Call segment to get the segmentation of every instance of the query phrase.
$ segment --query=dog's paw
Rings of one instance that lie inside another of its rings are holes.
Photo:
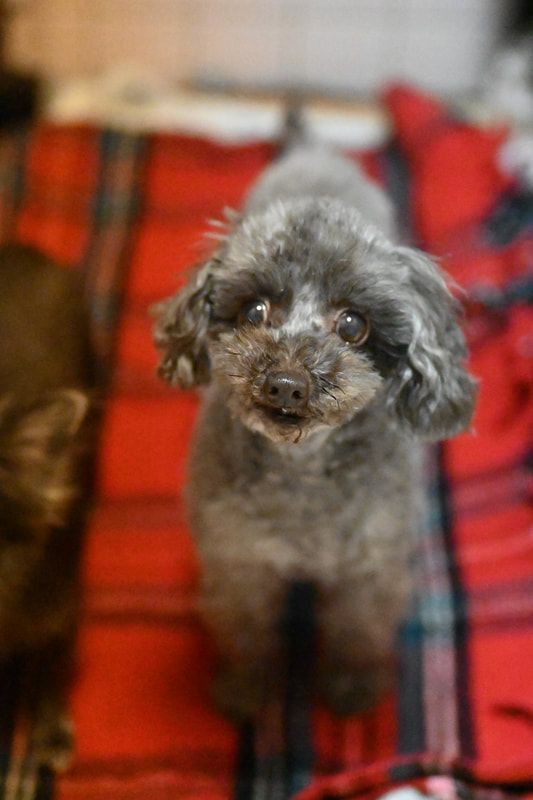
[[[74,735],[73,724],[69,717],[63,715],[51,720],[46,720],[38,722],[32,734],[31,747],[31,758],[41,767],[45,767],[57,773],[67,769],[72,759],[74,747]]]
[[[332,667],[323,671],[320,682],[321,693],[331,710],[337,715],[346,716],[353,714],[362,713],[371,709],[377,704],[386,690],[390,687],[391,681],[390,671],[386,667],[380,666],[375,666],[366,670],[351,670]]]
[[[232,721],[238,723],[248,720],[256,716],[264,701],[265,693],[263,676],[256,670],[232,666],[225,666],[220,668],[213,682],[212,693],[214,700],[221,713]]]
[[[65,770],[69,766],[73,751],[73,725],[67,717],[62,716],[51,719],[47,719],[37,722],[26,744],[26,751],[10,759],[7,770],[1,796],[7,800],[35,800],[40,797],[44,787],[48,786],[51,777],[54,773]]]

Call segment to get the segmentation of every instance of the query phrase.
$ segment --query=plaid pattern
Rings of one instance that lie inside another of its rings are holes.
[[[396,128],[403,165],[393,158],[386,171],[390,179],[405,175],[408,166],[410,204],[403,198],[404,222],[412,222],[417,242],[440,258],[444,266],[466,290],[467,332],[471,348],[471,369],[482,381],[473,434],[464,434],[436,449],[428,465],[428,515],[421,537],[418,563],[419,585],[413,613],[404,628],[398,645],[399,663],[397,755],[385,759],[381,742],[369,756],[356,748],[341,758],[333,775],[321,776],[299,795],[299,800],[336,797],[374,796],[405,782],[433,796],[454,798],[467,794],[498,796],[506,792],[533,793],[533,532],[531,524],[531,468],[533,316],[530,304],[533,245],[532,215],[521,214],[522,224],[509,229],[504,211],[511,201],[522,208],[529,200],[497,168],[497,153],[505,134],[500,131],[483,131],[451,119],[440,103],[404,87],[396,87],[385,96]]]
[[[78,735],[78,759],[57,785],[60,800],[168,800],[175,797],[251,800],[282,798],[375,797],[395,785],[408,784],[446,800],[472,792],[497,797],[494,785],[530,792],[533,775],[533,638],[532,619],[533,549],[525,498],[524,446],[529,385],[523,358],[512,347],[528,333],[520,306],[504,322],[473,313],[469,324],[474,370],[484,380],[474,439],[466,434],[428,454],[427,525],[419,538],[419,592],[398,644],[398,693],[364,716],[342,721],[310,703],[311,668],[304,655],[314,639],[307,587],[295,587],[288,628],[293,646],[287,654],[287,684],[282,702],[273,699],[254,728],[236,731],[216,714],[207,689],[214,662],[210,643],[195,619],[194,599],[198,568],[179,502],[188,441],[196,410],[194,396],[171,392],[157,381],[147,308],[153,301],[174,291],[182,271],[197,259],[206,218],[218,216],[223,205],[238,206],[246,189],[273,156],[269,145],[229,147],[185,136],[136,137],[81,128],[46,127],[0,141],[0,214],[2,237],[17,236],[86,271],[104,379],[109,385],[100,459],[99,486],[86,552],[87,597],[80,643],[80,669],[72,700]],[[414,94],[398,92],[388,98],[410,171],[416,228],[431,251],[443,254],[460,242],[460,256],[445,264],[465,286],[467,271],[480,284],[497,273],[503,284],[528,264],[478,241],[479,231],[507,186],[471,128],[471,150],[461,151],[460,166],[453,170],[443,142],[426,158],[430,134],[448,135],[444,111]],[[363,158],[368,171],[397,187],[406,162],[382,153]],[[444,197],[443,182],[448,193],[437,208],[445,219],[455,214],[449,237],[434,238],[434,194]],[[482,156],[483,203],[464,166]],[[487,187],[487,164],[495,185]]]

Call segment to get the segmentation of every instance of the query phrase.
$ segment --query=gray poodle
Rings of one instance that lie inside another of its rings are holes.
[[[214,691],[222,709],[236,718],[256,712],[280,659],[279,621],[288,587],[297,580],[315,586],[320,644],[318,678],[322,694],[336,712],[349,713],[370,707],[389,682],[394,633],[406,609],[410,591],[409,560],[420,508],[420,440],[435,441],[458,433],[469,425],[475,403],[475,383],[464,369],[465,341],[456,321],[456,306],[441,272],[424,253],[396,244],[392,210],[386,197],[352,162],[317,145],[300,142],[268,169],[251,191],[240,214],[231,216],[216,250],[179,293],[156,307],[155,342],[162,352],[160,373],[172,386],[206,385],[191,459],[186,497],[190,522],[200,553],[203,571],[201,605],[204,621],[214,637],[222,660]]]

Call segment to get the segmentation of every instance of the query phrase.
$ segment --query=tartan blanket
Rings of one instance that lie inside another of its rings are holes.
[[[0,239],[19,238],[84,271],[108,400],[100,447],[98,491],[90,524],[85,562],[86,598],[80,641],[79,671],[72,698],[79,750],[73,768],[56,783],[59,800],[168,800],[177,796],[206,800],[372,798],[403,786],[447,800],[467,794],[496,798],[508,793],[533,794],[533,537],[527,501],[527,438],[531,417],[531,311],[519,291],[533,264],[533,231],[506,224],[506,211],[520,193],[497,169],[496,154],[502,136],[456,122],[432,99],[398,86],[386,96],[397,131],[397,145],[384,151],[359,155],[368,171],[391,187],[417,237],[468,291],[467,328],[472,350],[472,370],[483,381],[474,434],[461,436],[428,454],[428,519],[420,537],[418,593],[398,641],[398,690],[370,713],[342,721],[308,702],[306,667],[296,659],[290,670],[285,702],[267,707],[255,726],[236,730],[215,712],[207,692],[215,660],[211,645],[198,623],[194,607],[198,567],[179,501],[196,400],[192,395],[173,393],[157,380],[147,306],[176,289],[180,274],[196,257],[206,218],[217,216],[224,205],[238,206],[248,186],[274,156],[270,145],[225,146],[194,137],[167,135],[136,136],[87,128],[46,126],[0,139]]]

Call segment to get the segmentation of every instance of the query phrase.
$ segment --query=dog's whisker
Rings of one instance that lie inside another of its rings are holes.
[[[326,379],[326,383],[328,387],[336,390],[342,393],[342,394],[346,394],[344,390],[343,390],[341,386],[334,382]]]
[[[337,407],[340,412],[340,403],[337,397],[332,393],[323,387],[323,390],[325,394],[326,394],[333,399],[337,403]]]
[[[325,385],[329,388],[336,390],[342,393],[342,394],[346,394],[344,390],[336,383],[322,376],[321,375],[318,379],[320,383]]]
[[[347,393],[342,389],[342,387],[335,383],[331,382],[329,385],[334,389],[340,392],[344,395]]]
[[[226,233],[219,232],[213,231],[209,231],[205,233],[202,238],[217,241],[225,241],[228,237]]]

